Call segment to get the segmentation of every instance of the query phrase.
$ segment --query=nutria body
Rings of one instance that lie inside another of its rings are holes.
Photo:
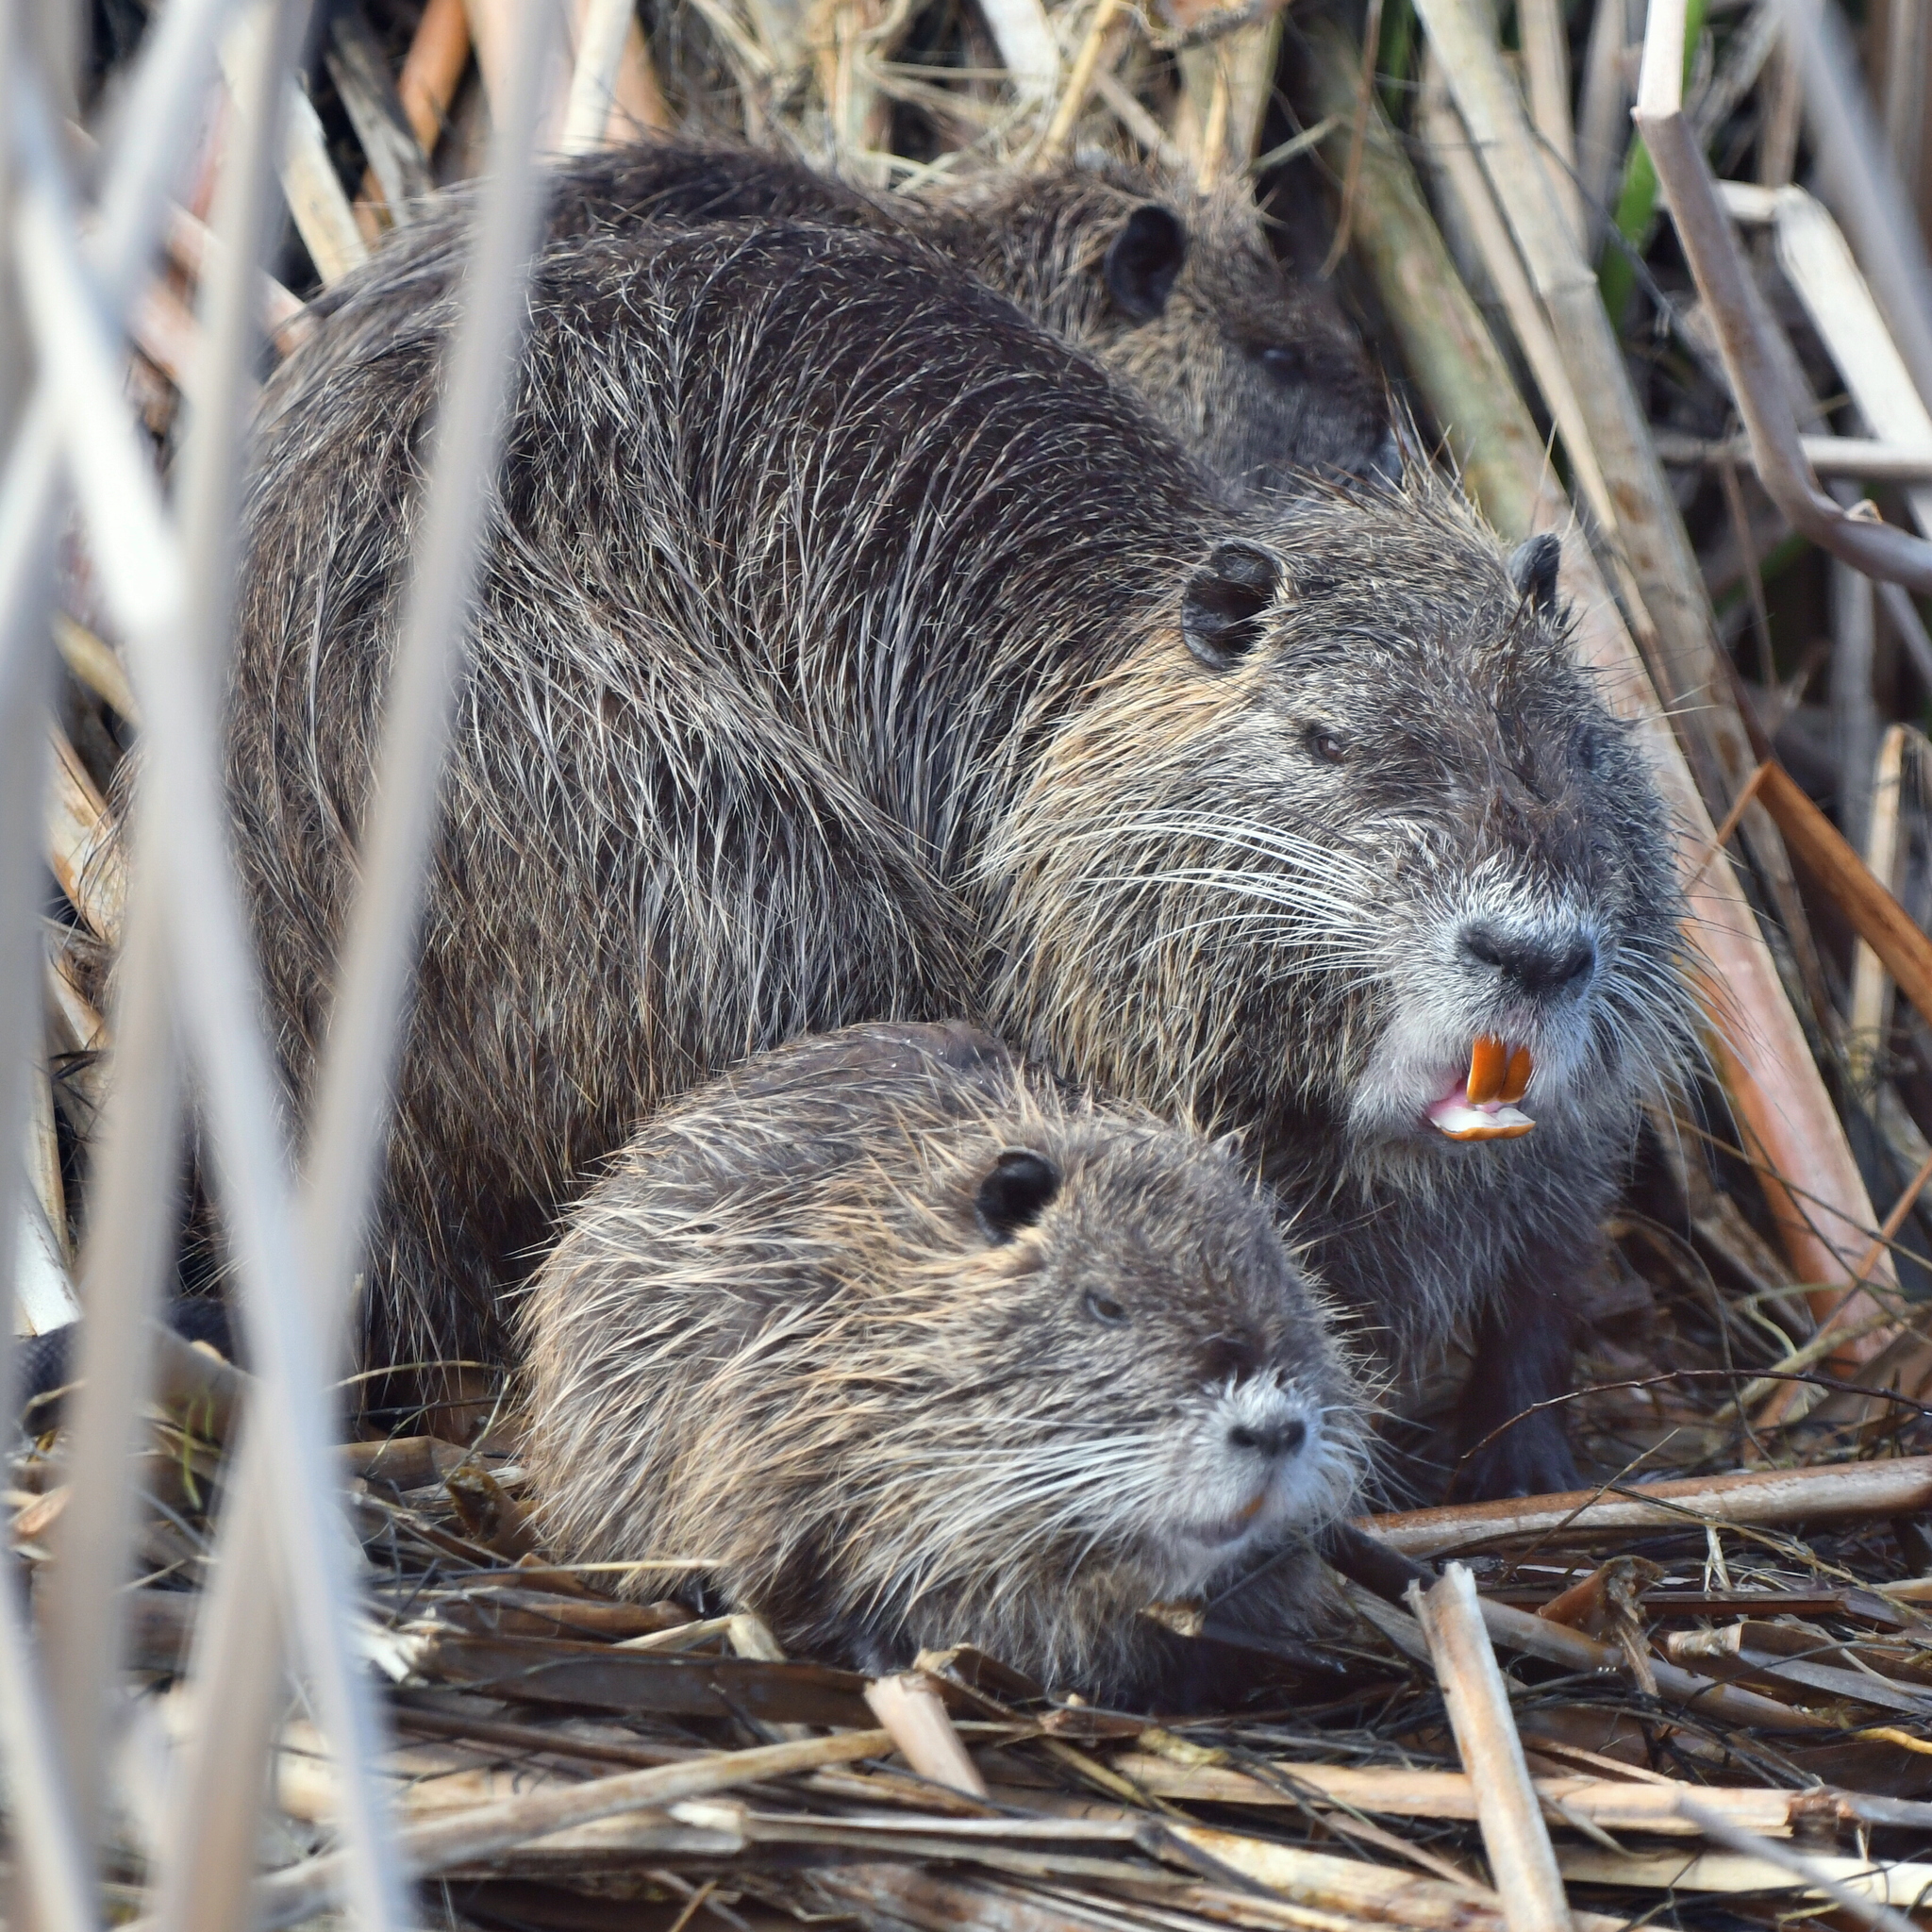
[[[658,142],[576,157],[552,170],[548,231],[557,240],[604,239],[639,247],[657,230],[731,219],[791,219],[917,239],[945,255],[1124,380],[1211,470],[1240,491],[1298,488],[1306,473],[1395,475],[1399,468],[1384,391],[1326,289],[1282,274],[1244,181],[1208,193],[1154,169],[1091,158],[1035,175],[1003,170],[925,196],[868,194],[785,157],[722,143]],[[312,309],[322,327],[312,355],[351,358],[453,285],[467,242],[474,197],[452,192],[425,207],[363,272],[324,293]]]
[[[1570,1282],[1591,1259],[1642,1096],[1681,1043],[1675,893],[1661,808],[1642,763],[1573,662],[1535,549],[1516,574],[1461,502],[1420,477],[1399,493],[1321,491],[1237,518],[1180,449],[1091,364],[922,248],[821,227],[735,225],[667,235],[651,248],[555,246],[541,263],[454,743],[370,1271],[371,1352],[395,1359],[496,1345],[495,1302],[573,1182],[656,1107],[753,1051],[858,1021],[973,1013],[1068,1078],[1246,1134],[1249,1153],[1308,1206],[1322,1270],[1405,1359],[1474,1317],[1509,1325],[1470,1413],[1561,1386]],[[324,1024],[406,561],[418,453],[449,306],[431,304],[358,362],[291,381],[257,460],[230,724],[229,797],[293,1099],[305,1095]],[[1468,1144],[1437,1130],[1479,1034],[1534,1053],[1528,1139]],[[1540,1485],[1566,1452],[1548,1415],[1506,1438],[1475,1472],[1478,1486]]]
[[[1316,1586],[1306,1541],[1349,1504],[1361,1453],[1359,1404],[1318,1299],[1291,1257],[1269,1208],[1225,1149],[1144,1116],[1074,1105],[1022,1076],[998,1042],[960,1025],[858,1027],[760,1057],[656,1114],[572,1212],[520,1311],[532,1391],[526,1454],[549,1551],[564,1560],[620,1564],[694,1555],[734,1606],[761,1613],[789,1649],[875,1673],[907,1665],[921,1648],[972,1642],[1051,1687],[1115,1698],[1172,1695],[1174,1641],[1138,1611],[1151,1603],[1217,1598],[1217,1620],[1278,1636],[1307,1619]],[[661,1568],[636,1574],[635,1594],[664,1592]]]

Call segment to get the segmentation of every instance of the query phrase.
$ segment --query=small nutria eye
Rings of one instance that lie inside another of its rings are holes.
[[[1331,728],[1324,725],[1310,725],[1306,732],[1306,743],[1311,754],[1331,764],[1340,764],[1345,761],[1346,748],[1343,739]]]
[[[975,1198],[975,1214],[982,1230],[994,1241],[1009,1241],[1018,1231],[1036,1223],[1059,1190],[1060,1172],[1045,1158],[1024,1149],[1003,1151],[982,1180]]]
[[[1095,1291],[1089,1291],[1083,1300],[1086,1312],[1093,1319],[1104,1325],[1114,1326],[1126,1325],[1129,1320],[1128,1313],[1119,1301]]]
[[[1299,348],[1275,345],[1263,347],[1258,351],[1257,359],[1268,374],[1277,381],[1288,383],[1303,380],[1307,375],[1306,358]]]

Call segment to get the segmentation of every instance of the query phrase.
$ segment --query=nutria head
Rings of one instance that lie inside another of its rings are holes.
[[[1195,1595],[1322,1525],[1347,1503],[1358,1459],[1357,1407],[1324,1310],[1229,1149],[1141,1116],[1066,1103],[1022,1079],[996,1043],[960,1028],[876,1026],[781,1049],[657,1115],[572,1215],[524,1310],[534,1379],[532,1460],[552,1547],[576,1560],[695,1557],[733,1600],[758,1607],[791,1642],[876,1670],[931,1645],[973,1641],[1048,1682],[1113,1694],[1141,1680],[1147,1603]]]
[[[1257,1132],[1270,1164],[1423,1192],[1541,1164],[1628,1133],[1641,1096],[1681,1058],[1692,1004],[1684,986],[1678,896],[1664,810],[1641,757],[1574,659],[1554,591],[1554,539],[1506,558],[1457,498],[1418,479],[1398,494],[1328,492],[1283,509],[1265,531],[1215,542],[1174,591],[1171,616],[1062,731],[983,861],[987,889],[998,898],[996,1019],[1012,1040],[1147,1105],[1191,1109]]]
[[[1324,286],[1284,274],[1244,177],[1207,190],[1154,167],[1085,154],[1040,175],[967,184],[935,212],[936,240],[1063,335],[1100,357],[1212,471],[1246,496],[1300,490],[1309,475],[1396,481],[1400,461],[1385,393],[1359,342]]]

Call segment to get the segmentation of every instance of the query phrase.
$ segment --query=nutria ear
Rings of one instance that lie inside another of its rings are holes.
[[[991,1240],[1001,1242],[1036,1222],[1058,1191],[1061,1176],[1051,1161],[1027,1150],[1003,1151],[981,1182],[975,1199],[975,1214],[980,1226]]]
[[[1556,609],[1561,544],[1555,533],[1543,532],[1527,539],[1511,553],[1507,567],[1520,597],[1539,612],[1547,613]]]
[[[1201,661],[1215,670],[1228,669],[1258,642],[1266,630],[1260,620],[1281,581],[1283,568],[1280,559],[1262,546],[1238,539],[1221,542],[1190,578],[1182,599],[1182,632],[1188,646]]]
[[[1108,249],[1105,263],[1105,280],[1116,307],[1136,322],[1151,320],[1162,312],[1186,255],[1187,234],[1181,220],[1169,209],[1157,203],[1145,203],[1135,208]]]

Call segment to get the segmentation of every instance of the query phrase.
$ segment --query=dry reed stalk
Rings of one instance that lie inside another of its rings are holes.
[[[39,1199],[29,1194],[15,1201],[15,1226],[6,1234],[13,1265],[13,1332],[38,1336],[78,1320],[81,1313],[63,1241]]]
[[[1923,1016],[1932,1023],[1932,942],[1830,821],[1780,766],[1774,765],[1759,787],[1758,796],[1778,825],[1789,849],[1872,949],[1900,989]]]
[[[203,223],[183,208],[171,206],[168,212],[167,249],[170,260],[192,282],[197,282],[208,273],[211,256],[220,246]],[[276,336],[300,317],[306,306],[279,282],[265,273],[260,277],[263,320],[272,336]]]
[[[1612,185],[1619,176],[1630,134],[1626,115],[1629,94],[1624,58],[1629,31],[1627,0],[1597,0],[1592,8],[1574,133],[1578,186],[1590,227],[1581,239],[1586,251],[1593,249],[1603,217],[1595,212],[1608,205]]]
[[[1714,1525],[1762,1525],[1909,1515],[1932,1507],[1932,1456],[1879,1461],[1657,1482],[1638,1490],[1583,1491],[1549,1496],[1408,1511],[1362,1519],[1361,1526],[1406,1555],[1420,1557],[1563,1534],[1580,1537]]]
[[[1290,1761],[1275,1763],[1265,1779],[1224,1766],[1180,1766],[1149,1753],[1129,1753],[1113,1758],[1114,1768],[1150,1794],[1183,1803],[1280,1808],[1309,1802],[1383,1815],[1474,1822],[1477,1816],[1475,1779],[1466,1772],[1353,1767]],[[1610,1831],[1633,1830],[1670,1836],[1696,1836],[1702,1828],[1683,1816],[1679,1803],[1688,1790],[1707,1809],[1762,1836],[1787,1837],[1798,1822],[1809,1826],[1833,1805],[1847,1823],[1857,1819],[1856,1798],[1813,1788],[1801,1792],[1766,1788],[1688,1786],[1670,1778],[1652,1783],[1579,1775],[1531,1779],[1536,1797],[1556,1825],[1574,1816]]]
[[[1922,1907],[1927,1890],[1932,1888],[1932,1867],[1922,1866],[1895,1888],[1896,1866],[1887,1870],[1860,1861],[1843,1861],[1847,1864],[1864,1864],[1863,1870],[1847,1870],[1838,1861],[1799,1855],[1788,1847],[1773,1844],[1688,1797],[1683,1803],[1687,1814],[1711,1836],[1736,1852],[1764,1862],[1800,1880],[1807,1889],[1830,1899],[1846,1914],[1883,1932],[1914,1932],[1914,1922],[1892,1908],[1889,1901],[1896,1894],[1900,1902]],[[1918,1882],[1909,1892],[1906,1891],[1912,1879]]]
[[[1807,469],[1798,439],[1797,398],[1790,393],[1771,342],[1774,327],[1743,258],[1681,102],[1685,0],[1660,0],[1650,14],[1635,119],[1650,152],[1659,183],[1715,333],[1736,405],[1749,436],[1760,481],[1795,529],[1858,568],[1924,591],[1932,589],[1932,547],[1902,531],[1852,517],[1821,490]]]
[[[1429,48],[1419,117],[1421,134],[1457,205],[1510,322],[1520,348],[1555,423],[1585,500],[1600,529],[1614,530],[1618,512],[1596,458],[1589,426],[1550,325],[1539,303],[1458,116],[1449,102],[1438,52]],[[1619,572],[1626,602],[1639,598],[1639,591],[1626,568]],[[1612,554],[1609,566],[1616,571],[1622,559]]]
[[[453,100],[471,55],[471,34],[463,0],[427,0],[396,81],[397,93],[425,159],[433,159]]]
[[[1382,0],[1369,0],[1364,26],[1346,163],[1343,170],[1333,241],[1318,274],[1324,280],[1330,276],[1348,249],[1372,106],[1374,101],[1374,77],[1383,11]]]
[[[1824,1891],[1824,1879],[1853,1890],[1866,1909],[1876,1904],[1918,1907],[1932,1883],[1932,1865],[1877,1864],[1857,1857],[1810,1857],[1805,1861],[1811,1883],[1760,1850],[1755,1857],[1715,1852],[1693,1856],[1649,1853],[1612,1854],[1602,1850],[1566,1847],[1558,1857],[1563,1874],[1573,1882],[1702,1893]],[[1907,1926],[1913,1922],[1892,1915],[1883,1923]]]
[[[1895,437],[1881,441],[1869,438],[1807,435],[1799,438],[1801,452],[1816,475],[1910,484],[1932,483],[1932,444],[1919,445]],[[1656,439],[1661,457],[1673,466],[1751,462],[1753,458],[1748,438],[1710,441],[1660,430]]]
[[[1858,75],[1858,60],[1840,13],[1822,0],[1778,0],[1804,97],[1807,125],[1825,196],[1851,237],[1864,273],[1870,277],[1890,335],[1904,358],[1921,395],[1932,396],[1932,267],[1917,220],[1875,132],[1879,123]]]
[[[1875,588],[1869,577],[1836,558],[1827,565],[1831,647],[1827,668],[1827,693],[1833,760],[1837,767],[1836,819],[1848,843],[1856,849],[1867,843],[1871,805],[1871,776],[1882,732],[1874,690],[1877,641]],[[1750,582],[1757,583],[1756,571],[1749,573]]]
[[[1882,1060],[1890,1024],[1891,983],[1868,941],[1861,936],[1855,942],[1846,1039],[1849,1067],[1853,1079],[1862,1089],[1874,1078]],[[1874,765],[1864,857],[1867,871],[1890,891],[1895,890],[1899,850],[1899,824],[1904,768],[1909,727],[1894,724],[1885,731]]]
[[[1915,448],[1932,447],[1932,416],[1841,232],[1825,207],[1801,189],[1788,187],[1768,197],[1724,183],[1723,192],[1726,208],[1740,219],[1768,222],[1781,272],[1799,298],[1869,427],[1882,426],[1887,439]],[[1922,533],[1932,535],[1932,488],[1907,488],[1906,500]]]
[[[75,1537],[64,1541],[55,1578],[61,1610],[51,1629],[80,1814],[91,1817],[99,1783],[99,1713],[115,1674],[128,1416],[145,1363],[144,1302],[157,1286],[172,1194],[175,1087],[170,995],[178,992],[200,1065],[235,1234],[235,1254],[273,1399],[262,1405],[280,1457],[286,1574],[321,1707],[351,1758],[345,1829],[359,1907],[378,1918],[392,1912],[384,1873],[382,1820],[367,1805],[360,1745],[371,1730],[368,1690],[345,1657],[346,1591],[336,1524],[329,1523],[324,1407],[294,1329],[294,1264],[286,1234],[273,1079],[256,1025],[248,948],[223,851],[209,707],[231,573],[233,450],[247,369],[258,217],[264,213],[291,16],[266,19],[239,94],[244,136],[225,175],[223,234],[228,245],[208,329],[210,368],[192,428],[179,494],[190,537],[178,538],[120,399],[116,347],[69,226],[60,170],[49,139],[37,149],[32,191],[17,208],[16,243],[35,259],[34,337],[48,376],[63,385],[61,434],[108,606],[134,653],[152,710],[146,786],[131,893],[128,973],[140,1024],[120,1027],[123,1106],[105,1140],[91,1254],[83,1414],[75,1423]],[[175,808],[162,839],[156,800]],[[94,1266],[96,1240],[120,1266]],[[172,919],[161,895],[170,887],[181,897]]]
[[[164,282],[153,282],[138,297],[129,317],[128,329],[134,344],[192,405],[194,374],[199,353],[199,334],[192,313],[177,294]]]
[[[1916,1335],[1917,1318],[1864,1314],[1862,1296],[1845,1298],[1854,1305],[1849,1315],[1843,1303],[1821,1323],[1814,1336],[1775,1366],[1773,1374],[1788,1374],[1828,1356],[1835,1361],[1848,1359],[1860,1365],[1876,1359],[1899,1338]],[[1860,1274],[1868,1279],[1871,1264],[1894,1238],[1932,1176],[1932,1150],[1928,1150],[1919,1168],[1890,1210],[1861,1265]],[[1789,1382],[1774,1383],[1769,1377],[1752,1382],[1737,1400],[1740,1409],[1764,1398],[1758,1420],[1763,1427],[1775,1426],[1790,1415],[1796,1401],[1812,1393],[1801,1385]]]
[[[1450,1563],[1432,1589],[1411,1586],[1407,1599],[1427,1641],[1456,1744],[1473,1792],[1481,1834],[1509,1932],[1570,1932],[1570,1911],[1537,1794],[1532,1787],[1506,1687],[1490,1642],[1470,1573],[1460,1563]]]
[[[1781,1702],[1657,1659],[1644,1659],[1648,1684],[1637,1683],[1633,1660],[1622,1646],[1603,1642],[1566,1626],[1484,1598],[1480,1609],[1492,1643],[1556,1665],[1569,1673],[1610,1675],[1626,1680],[1642,1697],[1656,1697],[1717,1724],[1778,1732],[1816,1732],[1832,1728],[1829,1721]],[[1416,1619],[1354,1584],[1343,1592],[1357,1612],[1405,1655],[1422,1663],[1431,1661],[1428,1643]]]
[[[513,0],[461,0],[469,39],[487,99],[493,103],[504,99],[509,82],[510,46],[514,31]],[[530,0],[531,6],[558,7],[561,0]]]
[[[522,325],[525,281],[541,218],[531,152],[550,70],[552,18],[535,7],[518,22],[491,152],[492,168],[465,275],[466,314],[453,342],[396,661],[390,679],[358,891],[349,915],[308,1135],[306,1188],[301,1201],[307,1359],[327,1373],[343,1341],[357,1249],[385,1121],[387,1084],[419,899],[484,509]],[[258,1793],[279,1660],[276,1633],[247,1614],[260,1553],[274,1547],[280,1479],[272,1434],[250,1431],[221,1528],[212,1600],[197,1638],[194,1680],[204,1717],[169,1834],[179,1852],[164,1871],[160,1915],[164,1926],[225,1924],[244,1909],[232,1859],[202,1860],[193,1850],[202,1834],[245,1825]],[[247,1728],[232,1736],[219,1720],[231,1707],[244,1715]],[[350,1731],[331,1710],[339,1758]],[[366,1805],[360,1779],[349,1779],[350,1796]],[[212,1905],[199,1896],[211,1884],[223,1893]]]
[[[1771,99],[1765,108],[1757,156],[1756,179],[1759,185],[1775,188],[1790,184],[1793,177],[1803,109],[1803,92],[1796,61],[1790,54],[1788,36],[1771,59],[1769,76]]]
[[[1115,22],[1126,6],[1126,0],[1098,0],[1052,119],[1041,142],[1041,158],[1049,162],[1064,153],[1094,84],[1104,50]]]
[[[1550,187],[1541,150],[1489,22],[1474,0],[1418,0],[1418,13],[1441,57],[1452,94],[1554,328],[1619,515],[1604,540],[1623,550],[1641,592],[1643,608],[1632,614],[1657,689],[1686,742],[1707,799],[1730,795],[1756,762],[1711,635],[1709,608],[1703,582],[1590,268]]]
[[[285,144],[279,171],[289,210],[324,284],[332,284],[367,259],[369,248],[355,220],[354,209],[330,160],[322,125],[306,93],[291,79],[287,90]],[[221,62],[231,92],[238,91],[260,36],[271,30],[265,15],[244,12],[221,42]]]
[[[92,465],[126,435],[113,348],[98,338],[102,317],[120,315],[146,271],[170,181],[212,63],[211,42],[222,17],[221,0],[175,0],[150,27],[124,103],[121,138],[108,162],[97,227],[82,248],[99,281],[75,296],[76,268],[61,225],[66,210],[52,123],[28,90],[13,96],[8,132],[22,135],[11,241],[17,253],[37,255],[43,266],[25,280],[40,308],[32,319],[38,356],[36,392],[8,452],[0,609],[18,622],[44,625],[44,603],[29,581],[53,538],[48,513],[65,444],[69,474],[95,491],[103,479]],[[57,1657],[34,1661],[11,1605],[0,1608],[0,1729],[11,1762],[38,1768],[13,1783],[12,1801],[22,1812],[14,1843],[35,1907],[50,1927],[92,1924],[92,1881],[80,1847],[91,1845],[95,1740],[92,1708],[112,1673],[92,1657],[69,1677],[85,1699],[69,1701]],[[49,1642],[86,1644],[76,1622],[97,1636],[123,1577],[113,1520],[118,1502],[89,1528],[108,1557],[104,1583],[75,1591],[80,1614],[50,1616]],[[140,1241],[126,1237],[154,1189],[128,1191],[108,1241],[119,1265],[103,1274],[109,1291],[141,1274]],[[105,1358],[131,1360],[142,1344],[139,1331],[115,1330],[110,1293],[92,1296]],[[143,1148],[172,1154],[171,1114],[144,1123]],[[103,1173],[114,1165],[110,1148],[95,1157],[96,1209],[114,1194]],[[169,588],[166,556],[142,591],[157,597]],[[115,1495],[126,1489],[124,1456],[106,1464]],[[122,1086],[140,1092],[139,1051],[123,1069]],[[99,449],[70,431],[69,413],[98,433]],[[121,1432],[131,1404],[123,1403],[105,1417],[110,1432]],[[7,762],[13,773],[37,772],[16,746]],[[71,1429],[76,1457],[91,1444],[77,1421]],[[18,707],[18,718],[36,719],[37,704]],[[54,1734],[51,1705],[62,1709],[61,1730]],[[132,521],[142,524],[137,492]],[[156,962],[136,958],[130,972]]]
[[[1664,720],[1655,688],[1552,474],[1540,434],[1427,213],[1408,163],[1377,109],[1373,111],[1366,142],[1355,234],[1409,370],[1447,440],[1468,489],[1508,542],[1549,528],[1564,534],[1562,582],[1578,653],[1603,675],[1605,700],[1637,730],[1679,831],[1679,861],[1695,918],[1690,937],[1704,959],[1715,1024],[1711,1044],[1733,1111],[1759,1160],[1759,1177],[1797,1279],[1837,1284],[1856,1281],[1847,1265],[1877,1222],[1860,1173],[1752,911],[1727,864],[1707,864],[1715,831],[1681,745]],[[1344,113],[1352,103],[1356,59],[1338,32],[1317,28],[1311,35],[1320,104],[1325,112]],[[1779,1177],[1803,1175],[1814,1209],[1803,1209]]]
[[[922,1672],[912,1671],[873,1680],[866,1688],[865,1699],[899,1752],[916,1774],[967,1796],[983,1799],[987,1796],[986,1782],[966,1751],[931,1678]]]
[[[46,849],[49,865],[64,893],[93,935],[111,946],[119,945],[125,924],[126,897],[125,858],[108,808],[71,743],[58,726],[50,725],[51,760],[46,825]]]
[[[127,724],[140,727],[140,710],[118,651],[61,611],[52,613],[53,637],[64,663],[80,684],[109,706]]]
[[[51,1082],[44,1052],[35,1057],[27,1070],[29,1095],[26,1144],[26,1166],[30,1191],[45,1221],[63,1269],[71,1268],[72,1257],[67,1236],[67,1203],[62,1176]]]
[[[1583,201],[1576,180],[1576,146],[1571,113],[1567,39],[1562,9],[1557,0],[1519,0],[1517,11],[1531,120],[1547,151],[1544,163],[1556,197],[1565,213],[1579,250],[1589,245]],[[1621,0],[1598,0],[1598,6],[1618,11]]]
[[[1020,104],[1037,106],[1052,95],[1061,64],[1053,24],[1040,0],[980,0],[980,12],[992,37]]]
[[[669,132],[674,123],[650,64],[648,49],[630,0],[586,0],[578,23],[579,42],[560,143],[566,153],[581,152],[649,131]]]
[[[662,1809],[675,1803],[883,1754],[891,1745],[883,1729],[853,1732],[733,1752],[526,1793],[405,1828],[396,1834],[397,1850],[410,1877],[426,1877],[458,1865],[484,1861],[556,1831],[630,1812]],[[341,1854],[330,1853],[285,1869],[258,1882],[253,1901],[258,1926],[290,1925],[326,1908],[341,1897],[346,1871]],[[154,1921],[140,1921],[138,1932],[155,1932]]]
[[[78,971],[66,947],[50,932],[46,969],[47,1016],[57,1052],[64,1056],[96,1055],[106,1053],[110,1043],[106,1022],[77,983]],[[98,1081],[91,1083],[87,1097],[92,1108],[98,1106]],[[77,1069],[69,1068],[64,1077],[71,1087],[77,1077]]]

